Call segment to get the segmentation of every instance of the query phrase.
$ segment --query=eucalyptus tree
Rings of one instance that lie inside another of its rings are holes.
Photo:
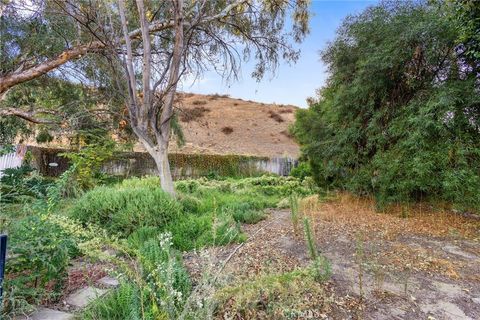
[[[216,68],[224,77],[236,77],[242,59],[255,58],[257,63],[252,76],[258,80],[262,78],[267,70],[274,70],[280,59],[293,60],[298,59],[298,52],[292,48],[292,41],[301,41],[307,32],[308,9],[306,1],[197,1],[185,3],[181,0],[154,3],[136,0],[136,8],[127,8],[123,0],[118,0],[118,9],[123,38],[119,58],[124,66],[128,87],[128,107],[131,127],[146,149],[156,162],[160,177],[162,188],[169,193],[175,194],[167,155],[171,129],[171,121],[174,116],[174,104],[177,85],[183,75],[199,75],[208,67]],[[165,26],[172,26],[163,32],[150,33],[151,26],[159,27],[152,22],[154,18],[163,20]],[[286,18],[289,13],[293,15],[291,32],[286,32]],[[131,32],[140,28],[141,40],[137,41],[130,36]]]
[[[178,82],[185,76],[200,76],[205,70],[213,69],[226,78],[236,79],[242,62],[251,59],[256,60],[252,77],[259,81],[267,72],[274,71],[281,60],[294,62],[299,56],[299,51],[295,49],[295,43],[300,43],[308,32],[309,0],[208,0],[191,1],[175,0],[167,1],[153,0],[119,1],[95,0],[84,1],[34,0],[20,11],[14,9],[22,0],[11,2],[2,8],[2,13],[12,16],[16,15],[20,25],[10,19],[10,26],[2,26],[2,31],[9,35],[2,40],[2,63],[8,59],[0,74],[0,94],[4,99],[10,89],[18,85],[37,78],[49,72],[55,74],[60,67],[68,67],[85,75],[87,79],[94,78],[117,89],[118,95],[126,100],[130,126],[133,131],[157,164],[162,188],[171,194],[175,194],[167,154],[174,115],[174,100]],[[32,50],[27,46],[37,40],[26,36],[29,20],[38,17],[35,21],[41,28],[39,46]],[[18,32],[12,31],[15,27],[23,29],[25,41],[18,41]],[[11,47],[9,41],[16,46]]]

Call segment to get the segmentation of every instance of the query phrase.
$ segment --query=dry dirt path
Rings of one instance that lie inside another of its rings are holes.
[[[478,239],[466,239],[457,235],[441,236],[432,236],[410,233],[407,226],[404,233],[393,233],[386,229],[363,227],[346,220],[312,216],[318,249],[331,261],[333,273],[328,283],[323,285],[330,306],[325,307],[324,301],[317,303],[318,311],[299,318],[304,319],[436,319],[475,320],[480,319],[480,248]],[[289,210],[272,210],[264,221],[254,225],[245,225],[241,228],[251,237],[235,254],[224,269],[224,273],[231,283],[248,280],[254,281],[263,275],[284,273],[302,267],[308,266],[310,262],[302,234],[294,235]],[[235,246],[231,245],[216,251],[217,259],[225,259]],[[404,224],[404,219],[395,217],[385,225]],[[187,265],[194,265],[192,256],[186,257]],[[248,317],[236,316],[231,319],[247,319]],[[379,224],[372,220],[371,225]]]

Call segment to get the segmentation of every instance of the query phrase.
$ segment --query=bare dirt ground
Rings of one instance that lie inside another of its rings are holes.
[[[289,317],[280,303],[282,292],[276,289],[273,294],[264,287],[270,282],[262,280],[269,275],[286,273],[308,266],[310,262],[302,232],[294,233],[289,210],[272,210],[267,219],[255,225],[244,225],[243,230],[251,237],[232,257],[224,269],[225,286],[235,286],[239,283],[246,284],[240,287],[259,291],[257,296],[250,295],[249,308],[256,311],[241,311],[232,307],[240,298],[238,293],[231,296],[219,310],[219,319],[437,319],[480,319],[480,221],[473,217],[466,217],[441,209],[428,207],[392,208],[386,213],[375,212],[371,201],[362,200],[346,195],[340,195],[331,200],[319,202],[315,196],[303,202],[303,213],[312,220],[318,249],[331,261],[332,276],[326,284],[303,284],[307,290],[289,287],[290,295],[302,304],[302,312]],[[223,247],[216,256],[221,260],[228,256],[236,246]],[[190,256],[185,261],[195,275],[195,256]]]
[[[269,157],[282,156],[299,157],[299,147],[288,133],[288,126],[294,122],[294,113],[297,107],[288,105],[265,104],[257,102],[231,98],[223,95],[204,95],[183,93],[179,95],[178,111],[180,123],[186,140],[185,146],[178,148],[174,142],[169,145],[172,152],[220,154],[232,154],[265,156]]]

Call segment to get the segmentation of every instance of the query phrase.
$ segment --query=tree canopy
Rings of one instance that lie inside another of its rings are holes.
[[[380,204],[392,201],[410,201],[429,197],[459,204],[468,208],[480,208],[480,131],[479,59],[471,55],[466,56],[457,20],[448,18],[451,14],[450,7],[403,2],[398,4],[384,3],[370,8],[358,15],[348,17],[339,29],[336,38],[322,53],[322,59],[327,64],[330,75],[326,84],[311,101],[310,109],[298,111],[293,131],[302,146],[303,153],[310,163],[316,181],[322,186],[345,189],[362,194],[374,194]]]
[[[255,60],[255,67],[251,77],[261,80],[266,72],[274,71],[281,61],[295,62],[300,54],[294,46],[308,34],[309,0],[274,0],[252,1],[248,0],[188,1],[178,0],[166,1],[124,0],[112,1],[78,1],[38,0],[27,2],[12,0],[2,7],[2,37],[0,47],[2,66],[0,73],[0,113],[19,117],[32,122],[42,123],[49,120],[36,118],[38,114],[45,115],[48,111],[37,105],[31,105],[27,112],[24,106],[11,106],[7,100],[18,87],[44,77],[48,72],[48,79],[63,79],[71,82],[74,77],[84,85],[106,92],[114,92],[113,96],[124,104],[131,129],[157,164],[162,188],[170,193],[174,194],[167,154],[171,131],[176,128],[175,123],[174,101],[178,82],[187,75],[195,77],[212,68],[226,78],[236,80],[242,61]]]

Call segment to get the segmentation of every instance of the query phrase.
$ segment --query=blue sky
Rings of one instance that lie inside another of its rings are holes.
[[[301,107],[306,107],[305,98],[315,95],[315,90],[323,85],[327,76],[326,69],[319,57],[319,51],[325,47],[327,42],[334,39],[336,29],[347,15],[358,13],[367,7],[376,3],[375,0],[364,1],[346,0],[313,0],[311,6],[313,14],[310,24],[310,33],[300,46],[301,56],[298,62],[294,65],[282,64],[274,76],[268,75],[259,83],[250,77],[253,63],[243,63],[241,80],[228,84],[223,81],[221,77],[212,72],[208,72],[194,84],[185,82],[181,91],[208,94],[215,93],[228,94],[232,97],[269,103],[292,104]]]

